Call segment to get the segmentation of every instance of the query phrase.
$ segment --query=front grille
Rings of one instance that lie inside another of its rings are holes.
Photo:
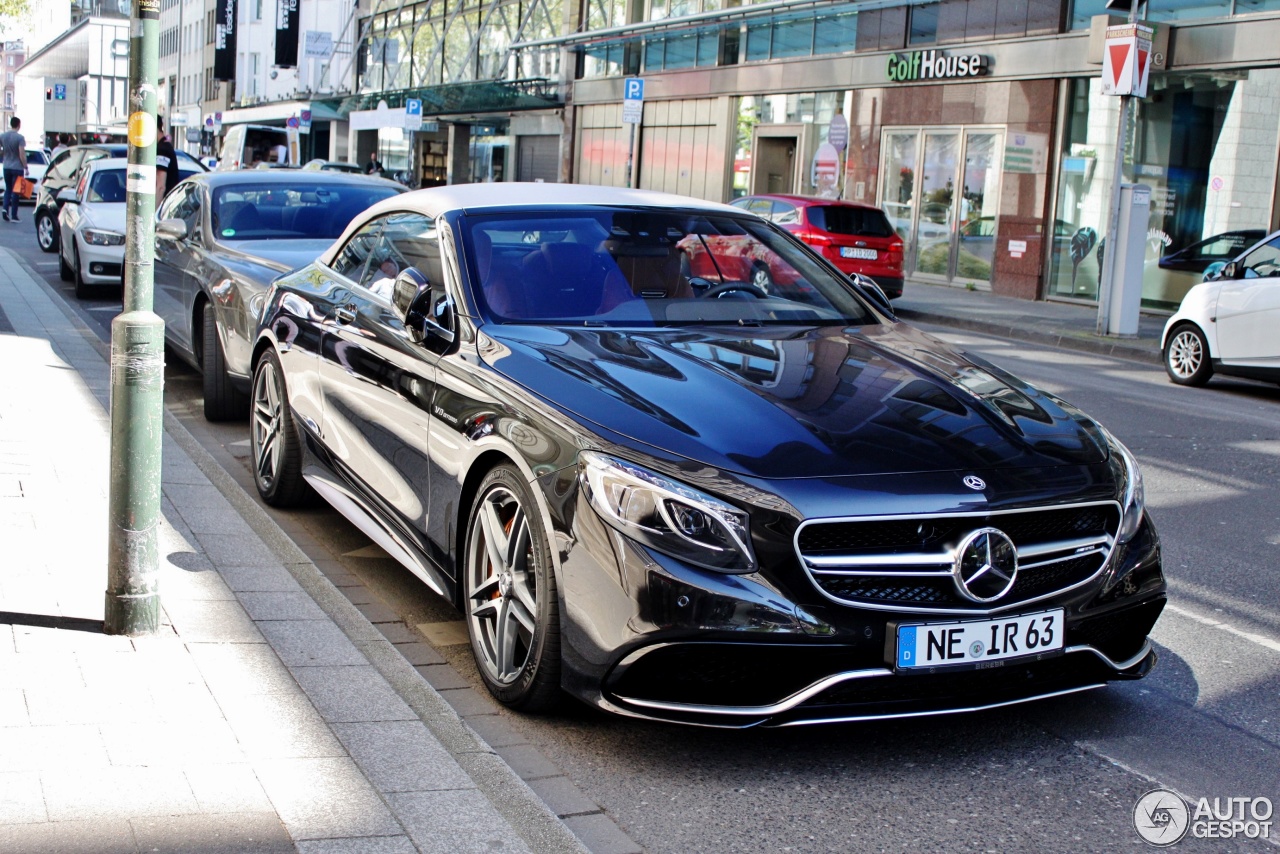
[[[814,583],[828,596],[842,602],[873,607],[949,611],[971,611],[1017,604],[1040,598],[1074,586],[1092,578],[1106,565],[1120,521],[1120,507],[1113,502],[983,513],[807,522],[796,535],[797,552]],[[1019,572],[1013,588],[998,600],[981,606],[960,595],[950,573],[956,547],[971,531],[987,527],[1000,529],[1012,540],[1018,552]]]
[[[727,643],[687,643],[653,648],[629,666],[612,674],[607,683],[607,691],[616,696],[640,700],[723,706],[759,706],[774,703],[834,673],[880,665],[879,654],[870,648],[856,651],[846,646]]]

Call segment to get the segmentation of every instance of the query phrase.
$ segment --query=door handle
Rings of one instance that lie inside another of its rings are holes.
[[[333,316],[338,323],[347,324],[354,322],[356,318],[356,314],[352,306],[339,306],[334,309]]]

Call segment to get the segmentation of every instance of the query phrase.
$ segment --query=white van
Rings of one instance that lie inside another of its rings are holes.
[[[259,163],[288,163],[288,133],[285,128],[250,124],[239,124],[228,127],[224,136],[222,150],[216,171],[227,171],[254,167]],[[277,157],[278,147],[283,147],[282,159]]]

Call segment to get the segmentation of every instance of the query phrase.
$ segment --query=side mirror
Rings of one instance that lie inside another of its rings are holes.
[[[396,312],[404,323],[407,332],[414,343],[426,343],[430,350],[441,350],[453,343],[456,337],[455,326],[456,321],[452,303],[442,290],[432,288],[426,277],[414,267],[408,267],[396,277],[393,287],[392,302]]]
[[[859,273],[852,273],[851,278],[856,290],[869,301],[881,312],[890,318],[896,320],[896,316],[893,310],[890,300],[881,287],[873,280]]]
[[[55,198],[58,202],[65,203],[80,203],[74,187],[64,187],[58,191]]]
[[[1239,262],[1233,261],[1226,264],[1222,269],[1220,278],[1229,279],[1237,279],[1242,277],[1242,268]]]
[[[185,239],[188,235],[187,225],[184,220],[176,218],[160,219],[157,223],[155,231],[157,237],[162,237],[174,240],[180,240]]]

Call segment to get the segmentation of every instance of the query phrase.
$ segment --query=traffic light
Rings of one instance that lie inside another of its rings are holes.
[[[46,100],[53,100],[53,91],[52,87],[48,87],[50,88],[46,88]]]

